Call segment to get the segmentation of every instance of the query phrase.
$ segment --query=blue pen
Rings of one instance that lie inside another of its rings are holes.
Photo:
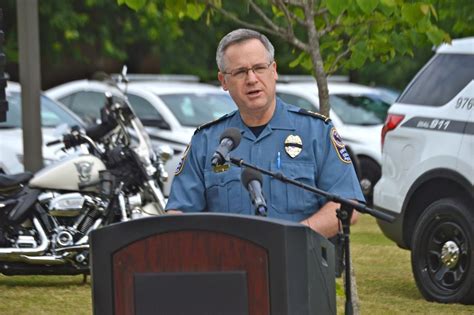
[[[279,151],[277,154],[277,169],[280,169],[281,165],[281,156]]]

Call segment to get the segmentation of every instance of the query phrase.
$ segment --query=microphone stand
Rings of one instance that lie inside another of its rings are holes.
[[[387,214],[358,203],[352,200],[341,197],[337,195],[331,194],[323,190],[317,188],[286,177],[280,172],[275,173],[258,167],[248,163],[241,159],[228,156],[229,160],[232,164],[240,167],[245,166],[253,169],[270,176],[280,181],[294,185],[327,198],[329,200],[340,204],[342,206],[337,211],[337,218],[341,221],[342,229],[341,245],[344,251],[345,273],[345,315],[353,315],[353,309],[351,289],[351,279],[350,272],[351,268],[350,247],[350,223],[352,215],[354,209],[362,213],[366,213],[379,219],[389,222],[393,222],[394,218],[393,216]]]

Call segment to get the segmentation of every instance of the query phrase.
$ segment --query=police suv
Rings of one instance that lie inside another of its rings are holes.
[[[419,290],[427,300],[447,303],[452,302],[474,304],[474,36],[453,41],[438,48],[435,55],[419,72],[398,99],[391,107],[382,131],[382,176],[374,191],[374,204],[377,209],[396,216],[394,223],[377,222],[384,234],[403,248],[411,250],[412,271]]]

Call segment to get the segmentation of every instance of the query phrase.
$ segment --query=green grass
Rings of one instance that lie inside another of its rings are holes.
[[[469,306],[457,304],[448,304],[431,303],[424,300],[417,289],[411,273],[410,258],[410,252],[399,248],[383,236],[373,218],[367,215],[363,215],[358,224],[352,227],[351,243],[352,255],[356,279],[361,314],[474,314],[474,306]],[[82,285],[82,276],[16,276],[12,277],[0,276],[0,314],[10,315],[75,314],[92,314],[90,281]],[[338,314],[344,314],[344,298],[343,293],[337,296]],[[342,285],[341,278],[337,282]]]

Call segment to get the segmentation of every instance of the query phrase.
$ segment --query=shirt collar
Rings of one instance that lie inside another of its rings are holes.
[[[277,129],[290,130],[295,130],[295,127],[293,122],[290,118],[288,113],[290,108],[281,99],[277,97],[276,101],[276,105],[275,112],[273,116],[268,125],[273,130]]]
[[[290,110],[290,107],[277,97],[276,102],[276,106],[275,111],[272,118],[267,125],[258,138],[262,138],[271,133],[272,130],[295,130],[294,122],[290,119],[288,111]],[[252,140],[255,140],[255,137],[251,130],[246,126],[241,117],[239,112],[237,111],[231,119],[230,124],[231,127],[235,127],[242,131],[243,136]]]

